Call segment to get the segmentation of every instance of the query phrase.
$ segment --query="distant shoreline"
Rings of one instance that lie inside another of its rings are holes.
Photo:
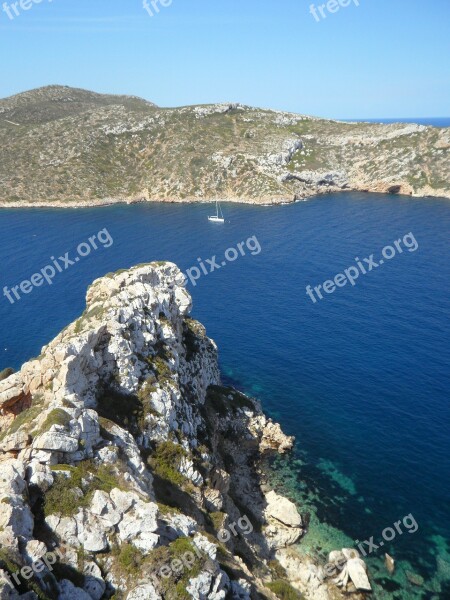
[[[433,195],[389,193],[385,191],[372,190],[340,189],[333,188],[322,192],[316,192],[301,198],[282,198],[276,197],[257,200],[245,198],[215,198],[201,199],[197,198],[175,199],[142,198],[130,199],[117,198],[117,199],[108,198],[95,200],[77,201],[70,202],[41,200],[32,202],[28,201],[0,201],[0,210],[11,208],[15,209],[20,208],[28,209],[33,208],[82,209],[104,207],[123,204],[127,205],[151,203],[172,204],[209,204],[218,200],[225,203],[231,203],[260,206],[276,206],[292,204],[299,202],[308,201],[332,193],[340,193],[344,192],[357,193],[390,195],[393,197],[435,199],[450,199],[450,195],[446,196],[445,193]]]

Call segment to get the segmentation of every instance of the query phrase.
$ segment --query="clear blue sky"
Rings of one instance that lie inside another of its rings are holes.
[[[126,93],[144,97],[162,106],[169,106],[228,101],[337,118],[414,117],[450,116],[450,0],[360,0],[317,22],[309,11],[311,0],[175,0],[151,18],[143,7],[143,0],[43,0],[12,20],[0,10],[1,98],[35,87],[56,83],[85,88],[107,93]]]

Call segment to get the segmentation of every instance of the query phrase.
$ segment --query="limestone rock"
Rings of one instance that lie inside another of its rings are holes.
[[[75,452],[78,448],[78,439],[69,436],[68,434],[52,430],[54,431],[49,431],[35,438],[32,445],[34,449],[58,451],[68,453]]]
[[[51,470],[47,464],[42,464],[36,461],[30,462],[27,472],[27,477],[30,484],[38,487],[42,492],[46,492],[50,488],[54,481],[54,478]]]
[[[154,503],[145,503],[139,500],[130,511],[127,512],[118,526],[118,534],[121,541],[131,543],[136,547],[143,552],[148,552],[156,547],[159,540],[159,536],[156,532],[158,529],[157,515],[158,517],[158,506]]]
[[[100,490],[96,490],[93,495],[90,507],[90,512],[100,518],[100,520],[104,522],[106,527],[111,527],[116,525],[122,520],[122,512],[116,508],[109,495],[105,492]]]
[[[294,544],[299,540],[303,533],[303,529],[299,528],[286,527],[271,523],[265,528],[265,536],[271,548],[276,549],[285,548]]]
[[[294,438],[287,436],[283,433],[279,424],[268,421],[262,432],[262,436],[260,444],[260,449],[262,453],[274,450],[281,454],[283,454],[291,450],[294,442]]]
[[[270,491],[266,496],[267,507],[266,507],[265,512],[266,516],[274,519],[289,527],[298,528],[302,526],[302,520],[294,503],[279,495],[274,491]]]
[[[197,522],[189,516],[181,514],[176,514],[171,516],[167,521],[169,526],[175,533],[177,537],[182,537],[180,536],[188,537],[197,530],[198,526]]]
[[[1,449],[5,452],[10,452],[24,449],[28,446],[30,441],[30,436],[28,432],[22,431],[17,432],[4,438],[1,444]]]
[[[371,585],[367,576],[367,568],[363,560],[359,558],[353,558],[347,561],[347,567],[350,578],[357,589],[363,591],[371,591]]]
[[[263,572],[274,551],[294,544],[303,533],[302,519],[294,503],[270,490],[265,498],[260,486],[259,458],[267,452],[286,452],[294,441],[264,415],[259,403],[220,383],[217,348],[201,325],[188,317],[192,299],[179,281],[180,271],[171,263],[152,263],[98,279],[88,290],[86,312],[42,349],[40,358],[24,364],[20,372],[0,382],[0,431],[29,407],[30,421],[4,439],[0,451],[0,545],[17,556],[19,563],[28,564],[46,554],[46,545],[33,537],[35,499],[52,495],[52,502],[45,505],[48,540],[58,541],[62,563],[84,574],[83,590],[67,580],[61,581],[59,600],[97,600],[112,594],[131,600],[160,600],[163,593],[158,582],[146,568],[139,569],[138,577],[124,577],[116,550],[131,550],[137,561],[182,537],[178,547],[199,550],[198,568],[186,586],[192,598],[200,600],[224,600],[228,597],[244,600],[264,595],[264,586],[256,573]],[[285,563],[297,589],[307,588],[315,600],[322,600],[326,585],[310,574],[300,559],[288,559]],[[280,168],[299,145],[299,140],[290,139],[265,159],[262,169]],[[211,524],[231,532],[227,541],[221,544],[211,537]],[[362,584],[361,564],[346,567],[346,585],[352,575]],[[225,553],[235,580],[221,570],[219,550]],[[253,573],[239,556],[246,555],[256,564]],[[219,414],[211,400],[212,389],[222,409]],[[0,592],[15,595],[0,578]],[[29,446],[28,432],[40,432]],[[58,493],[62,493],[61,515],[58,511]],[[243,522],[262,527],[240,527]],[[233,469],[229,467],[227,457],[233,457]],[[56,514],[47,514],[51,504]]]

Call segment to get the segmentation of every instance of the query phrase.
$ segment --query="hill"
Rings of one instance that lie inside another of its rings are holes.
[[[54,204],[98,204],[114,201],[158,200],[163,201],[199,201],[214,198],[255,203],[287,202],[337,190],[359,190],[409,195],[450,197],[449,168],[450,130],[410,124],[347,123],[229,103],[175,108],[161,108],[147,101],[129,96],[110,96],[62,86],[49,86],[0,100],[0,201],[3,205]]]

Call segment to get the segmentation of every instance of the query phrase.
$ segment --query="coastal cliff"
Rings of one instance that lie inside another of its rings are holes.
[[[43,349],[39,357],[25,364],[18,373],[5,372],[0,379],[0,599],[117,600],[158,600],[293,599],[302,597],[317,600],[364,597],[361,592],[370,589],[363,561],[350,551],[337,552],[329,561],[341,562],[337,579],[323,577],[322,567],[295,550],[295,545],[306,531],[306,522],[300,508],[268,487],[260,460],[271,453],[287,453],[295,441],[264,415],[258,402],[221,383],[216,346],[200,323],[190,318],[191,298],[182,284],[179,268],[170,263],[151,263],[99,278],[88,288],[86,311]]]
[[[450,197],[449,167],[450,157],[450,129],[408,124],[347,123],[284,112],[261,109],[232,103],[174,108],[161,108],[135,97],[102,95],[62,86],[49,86],[0,100],[0,205],[9,207],[32,206],[91,206],[122,202],[156,201],[177,202],[209,201],[216,198],[239,202],[269,204],[291,202],[317,195],[340,191],[361,191],[418,196]]]

